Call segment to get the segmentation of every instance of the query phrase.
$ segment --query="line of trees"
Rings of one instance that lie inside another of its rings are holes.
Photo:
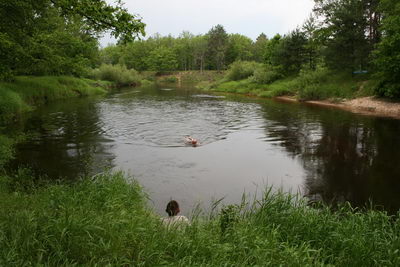
[[[232,63],[237,60],[254,60],[261,61],[262,57],[257,57],[261,52],[256,50],[264,49],[267,39],[264,34],[259,38],[260,40],[254,43],[250,38],[239,34],[228,34],[222,25],[217,25],[204,35],[194,35],[189,32],[184,32],[176,38],[169,36],[160,36],[158,33],[146,40],[140,40],[124,45],[114,45],[104,48],[101,52],[101,61],[108,64],[124,64],[129,68],[133,68],[140,71],[148,70],[157,71],[186,70],[222,70]]]
[[[0,5],[0,80],[11,79],[13,75],[65,75],[84,76],[90,68],[98,67],[101,63],[112,64],[120,64],[139,71],[149,70],[156,71],[187,70],[223,70],[236,61],[253,61],[261,63],[284,76],[295,75],[305,68],[312,71],[323,65],[333,71],[344,71],[350,73],[365,72],[374,73],[381,82],[377,94],[400,98],[400,2],[396,0],[316,0],[313,12],[303,25],[282,36],[278,34],[269,38],[263,33],[254,41],[247,37],[239,34],[228,34],[222,25],[217,25],[203,35],[194,35],[189,32],[184,32],[178,37],[155,35],[145,40],[135,38],[144,33],[144,24],[138,16],[129,14],[119,0],[116,6],[110,6],[103,0],[86,1],[82,0],[1,0]],[[119,44],[99,49],[98,38],[106,30],[111,30],[112,35],[119,39]]]
[[[395,0],[315,0],[314,10],[308,19],[301,26],[282,36],[277,34],[270,39],[263,33],[254,41],[247,37],[239,34],[228,34],[222,25],[218,25],[212,28],[205,35],[194,35],[189,32],[184,32],[178,37],[154,35],[146,40],[136,41],[126,45],[109,46],[101,51],[101,61],[110,64],[122,64],[140,71],[147,70],[160,71],[183,70],[220,70],[225,69],[235,61],[254,61],[262,63],[284,76],[296,75],[303,69],[314,71],[321,65],[333,71],[342,71],[350,73],[374,73],[381,82],[377,94],[393,97],[400,97],[400,46],[399,42],[400,30],[399,15],[400,3]]]

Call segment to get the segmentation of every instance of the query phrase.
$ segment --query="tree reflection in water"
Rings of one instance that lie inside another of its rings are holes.
[[[29,134],[29,142],[21,144],[17,147],[17,153],[16,157],[18,160],[13,162],[13,166],[29,166],[37,171],[46,170],[46,176],[53,178],[62,178],[76,179],[83,175],[96,173],[111,165],[115,155],[109,153],[112,143],[111,141],[104,137],[101,122],[99,118],[99,108],[94,102],[87,99],[74,99],[71,100],[53,103],[43,109],[39,109],[29,116],[23,124],[22,122],[19,130]]]
[[[360,116],[343,111],[310,106],[306,109],[301,108],[297,105],[292,105],[284,111],[278,108],[264,107],[264,113],[269,125],[266,126],[266,132],[269,139],[273,139],[291,155],[301,161],[306,171],[306,178],[304,184],[305,195],[312,200],[321,200],[334,206],[348,200],[353,206],[362,207],[372,202],[375,208],[383,208],[391,213],[395,213],[400,207],[400,135],[400,121],[394,119]]]

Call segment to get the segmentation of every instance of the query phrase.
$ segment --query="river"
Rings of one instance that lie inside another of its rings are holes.
[[[225,203],[239,203],[244,193],[249,197],[260,196],[267,185],[277,190],[301,194],[314,199],[321,199],[328,203],[350,201],[354,206],[361,207],[372,200],[376,208],[385,209],[392,213],[400,209],[400,121],[395,119],[363,116],[336,109],[230,95],[220,96],[207,94],[188,87],[176,88],[168,86],[159,86],[152,88],[123,89],[101,98],[87,98],[63,100],[42,106],[30,113],[19,123],[8,127],[9,131],[26,133],[26,141],[18,146],[16,158],[12,166],[28,166],[51,178],[75,179],[82,175],[102,172],[106,168],[125,171],[135,177],[144,187],[150,198],[150,204],[158,213],[163,214],[165,205],[170,199],[177,199],[186,215],[198,204],[207,211],[213,201],[223,198]],[[199,140],[200,145],[196,147],[187,146],[182,138],[188,134]]]

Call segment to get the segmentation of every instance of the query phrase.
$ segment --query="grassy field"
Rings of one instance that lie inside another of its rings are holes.
[[[191,226],[178,230],[167,230],[156,215],[146,205],[146,196],[140,186],[132,179],[121,173],[107,173],[72,184],[58,183],[47,184],[43,182],[36,189],[29,171],[22,170],[10,177],[1,177],[0,185],[0,266],[59,266],[82,265],[139,266],[322,266],[400,266],[400,221],[398,216],[390,217],[383,212],[355,210],[346,205],[334,211],[322,205],[316,209],[308,207],[302,199],[291,195],[267,190],[260,202],[226,206],[221,212],[205,216],[193,216]]]
[[[104,94],[108,86],[112,83],[108,82],[95,81],[87,79],[77,78],[62,76],[44,76],[40,77],[26,76],[19,76],[12,82],[0,82],[0,123],[9,121],[13,119],[23,112],[31,110],[33,106],[51,101],[72,97],[87,96],[91,95]]]

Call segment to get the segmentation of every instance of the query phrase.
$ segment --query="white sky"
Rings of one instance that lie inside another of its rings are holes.
[[[122,0],[130,13],[138,14],[143,18],[143,22],[146,23],[146,38],[157,32],[164,36],[170,34],[177,36],[183,31],[189,31],[194,34],[204,34],[208,32],[210,28],[218,24],[222,24],[228,33],[239,33],[254,39],[263,31],[269,38],[277,33],[284,34],[294,29],[305,21],[311,12],[313,5],[313,0],[200,0]],[[111,37],[104,37],[101,41],[102,46],[113,41],[109,38]],[[115,2],[112,0],[106,0],[110,3]]]

